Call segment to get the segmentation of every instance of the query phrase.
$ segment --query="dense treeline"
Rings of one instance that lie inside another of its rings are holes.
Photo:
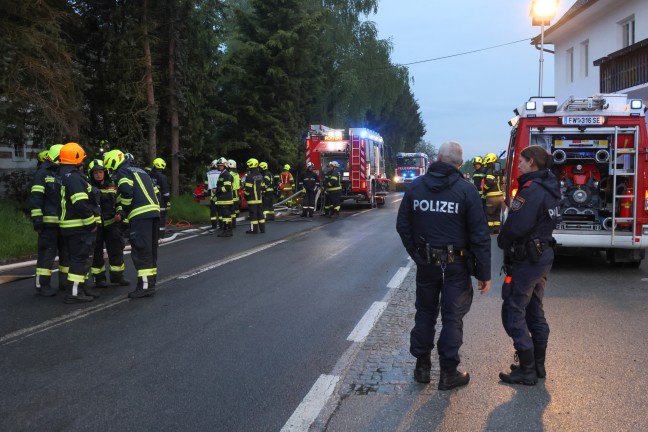
[[[412,91],[407,70],[390,62],[391,43],[379,39],[375,26],[365,18],[377,9],[379,0],[42,0],[38,1],[2,0],[0,47],[0,144],[14,145],[31,140],[36,148],[45,148],[56,142],[78,141],[95,157],[109,146],[133,153],[139,162],[146,165],[155,157],[164,157],[172,168],[172,189],[175,194],[216,157],[223,155],[241,162],[252,156],[267,161],[271,166],[302,161],[302,144],[309,124],[319,123],[338,128],[368,127],[381,133],[394,152],[413,150],[426,132]]]

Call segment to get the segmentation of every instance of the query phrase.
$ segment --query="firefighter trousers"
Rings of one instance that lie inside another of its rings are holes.
[[[445,270],[433,264],[429,265],[418,265],[416,275],[416,303],[415,324],[410,334],[410,353],[417,358],[429,356],[434,346],[435,328],[439,312],[441,312],[442,325],[437,344],[440,365],[442,369],[454,370],[460,362],[459,350],[463,342],[463,319],[470,309],[473,297],[473,291],[470,277],[464,262],[460,261],[450,264],[446,264]]]
[[[133,264],[137,271],[137,288],[140,289],[144,286],[151,288],[155,286],[155,277],[157,273],[157,256],[158,242],[159,218],[145,218],[130,220],[130,227],[129,238],[131,246],[131,253]]]
[[[108,260],[110,268],[111,280],[115,280],[115,276],[124,272],[125,267],[123,250],[125,245],[120,224],[114,223],[106,227],[98,227],[91,272],[96,277],[101,278],[105,277],[105,263],[103,251],[104,251],[104,244],[108,256]]]
[[[211,198],[210,203],[210,214],[211,228],[213,229],[217,229],[218,227],[218,208],[215,202]]]
[[[273,220],[275,215],[274,210],[274,204],[275,196],[274,191],[270,192],[265,192],[262,197],[262,211],[265,217],[270,220]]]
[[[495,227],[499,228],[500,224],[500,216],[502,207],[504,200],[503,195],[497,195],[493,196],[487,196],[485,203],[485,209],[488,221],[488,224],[491,228]]]
[[[304,210],[304,214],[308,213],[310,215],[314,214],[316,202],[315,204],[315,202],[316,190],[306,190],[305,194],[303,199],[302,206]]]
[[[96,240],[96,232],[87,231],[73,234],[64,237],[69,257],[68,289],[70,294],[74,296],[79,295],[79,288],[85,283],[90,271]]]
[[[67,279],[68,267],[68,257],[67,250],[64,239],[61,235],[60,230],[58,226],[44,225],[38,235],[37,246],[38,251],[36,269],[36,288],[39,289],[43,286],[47,287],[50,285],[52,270],[56,256],[59,255],[59,284],[62,279]]]
[[[549,249],[543,252],[538,263],[522,262],[514,261],[508,268],[509,273],[502,286],[502,296],[503,302],[501,312],[502,323],[507,335],[513,339],[515,349],[521,351],[531,349],[535,346],[546,346],[550,330],[544,314],[543,303],[545,284],[553,262],[553,251]]]

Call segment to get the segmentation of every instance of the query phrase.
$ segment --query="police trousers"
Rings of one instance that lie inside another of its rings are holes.
[[[429,356],[434,347],[435,331],[436,322],[440,311],[441,315],[442,326],[437,343],[437,348],[440,364],[443,369],[454,370],[460,362],[459,350],[463,342],[463,318],[470,309],[473,297],[473,292],[471,280],[463,261],[459,261],[451,264],[447,264],[443,276],[441,267],[433,264],[417,266],[416,279],[416,303],[415,324],[410,334],[410,353],[417,358]]]
[[[503,301],[501,313],[502,323],[507,335],[512,338],[516,350],[525,351],[534,347],[547,345],[550,329],[545,317],[543,303],[545,284],[553,262],[553,250],[549,249],[544,251],[538,263],[531,263],[527,261],[514,261],[508,268],[509,273],[502,287],[502,297]]]

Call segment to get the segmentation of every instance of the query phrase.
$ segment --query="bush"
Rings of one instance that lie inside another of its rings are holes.
[[[19,209],[20,205],[13,202],[5,202],[0,204],[0,218],[3,222],[3,240],[0,244],[0,260],[8,260],[37,254],[37,234],[33,229],[31,220]]]
[[[210,219],[209,206],[207,206],[196,203],[191,195],[183,195],[176,197],[172,197],[171,202],[171,208],[168,214],[168,223],[175,224],[184,224],[188,223],[193,225],[198,224],[206,224],[210,223]]]

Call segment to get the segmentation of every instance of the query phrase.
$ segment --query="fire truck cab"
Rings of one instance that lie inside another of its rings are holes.
[[[606,252],[609,263],[627,263],[631,266],[639,266],[648,246],[648,182],[645,177],[648,166],[648,140],[643,101],[629,100],[624,94],[602,94],[580,99],[572,97],[560,105],[553,97],[533,97],[513,111],[517,115],[509,123],[512,127],[507,156],[505,184],[506,203],[510,204],[518,189],[517,179],[520,175],[518,167],[521,150],[530,145],[540,145],[553,155],[554,163],[552,170],[560,182],[561,196],[558,221],[554,234],[559,248],[587,248]],[[505,219],[507,209],[501,216]]]
[[[429,162],[429,157],[426,153],[418,152],[408,153],[400,152],[396,154],[396,172],[394,178],[394,184],[397,191],[404,191],[411,182],[417,177],[425,174],[427,170]]]
[[[389,181],[385,172],[385,159],[383,138],[377,133],[365,128],[351,128],[347,131],[343,129],[335,129],[321,125],[310,125],[309,133],[306,139],[306,162],[312,162],[322,182],[328,164],[333,161],[338,161],[342,184],[342,200],[353,200],[359,204],[363,204],[371,208],[384,204],[386,195],[389,188]]]

